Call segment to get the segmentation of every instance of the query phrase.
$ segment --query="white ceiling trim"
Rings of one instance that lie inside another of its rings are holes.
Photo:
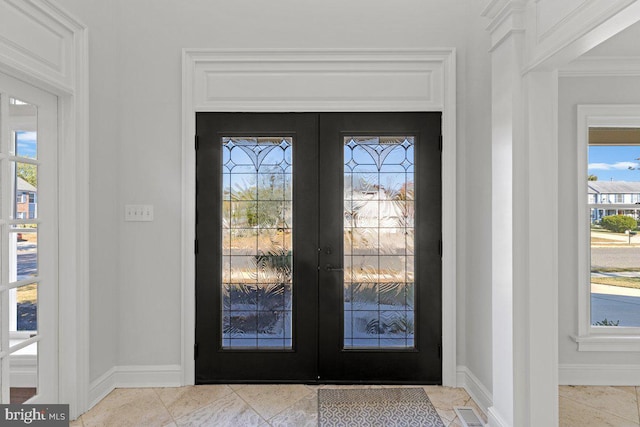
[[[593,57],[589,56],[579,58],[563,67],[559,71],[559,77],[615,77],[640,76],[640,56],[636,57]]]

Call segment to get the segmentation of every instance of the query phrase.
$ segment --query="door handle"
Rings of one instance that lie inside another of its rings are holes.
[[[328,264],[325,266],[325,270],[329,272],[336,272],[345,270],[342,268],[344,267],[337,267],[330,265],[332,264]]]

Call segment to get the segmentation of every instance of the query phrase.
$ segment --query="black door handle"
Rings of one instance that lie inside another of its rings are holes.
[[[325,266],[325,270],[329,272],[331,272],[344,271],[343,267],[335,267],[330,264],[328,264]]]

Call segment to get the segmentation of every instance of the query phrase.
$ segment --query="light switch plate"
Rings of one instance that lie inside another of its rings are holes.
[[[153,221],[154,217],[153,205],[125,205],[125,221]]]

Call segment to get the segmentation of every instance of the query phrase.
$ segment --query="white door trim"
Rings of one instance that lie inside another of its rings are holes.
[[[58,200],[59,233],[58,250],[60,254],[58,266],[59,296],[59,402],[70,403],[70,415],[73,420],[86,410],[89,381],[89,160],[88,133],[88,40],[86,27],[61,9],[51,0],[6,0],[0,3],[0,11],[20,23],[20,33],[8,33],[6,28],[0,28],[0,71],[58,96]]]
[[[443,319],[443,385],[456,386],[456,78],[456,51],[452,48],[436,49],[398,49],[390,50],[368,49],[265,49],[255,50],[235,49],[184,49],[182,87],[183,100],[182,135],[183,141],[182,198],[182,346],[181,362],[184,384],[193,384],[195,372],[194,353],[195,309],[195,259],[194,250],[195,228],[195,113],[200,111],[237,112],[311,112],[334,111],[441,111],[443,115],[442,191],[443,195],[443,291],[442,295]]]

